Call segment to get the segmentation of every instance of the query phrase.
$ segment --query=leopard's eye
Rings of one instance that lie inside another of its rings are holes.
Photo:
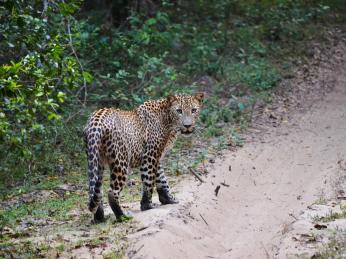
[[[176,108],[177,113],[182,114],[182,109],[178,108],[177,110]]]
[[[198,112],[197,111],[197,109],[196,108],[192,108],[191,112],[194,113]]]

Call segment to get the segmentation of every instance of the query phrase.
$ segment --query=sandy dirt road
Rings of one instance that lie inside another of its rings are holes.
[[[337,63],[328,68],[320,66],[316,80],[323,80],[328,72],[329,82],[334,84],[332,90],[313,104],[304,112],[294,112],[288,122],[283,122],[279,127],[265,128],[265,133],[249,134],[249,138],[244,147],[235,152],[226,152],[223,158],[218,159],[209,169],[210,173],[204,178],[205,182],[201,184],[193,179],[183,181],[178,190],[177,196],[181,201],[179,205],[162,206],[153,210],[135,213],[135,217],[144,228],[128,237],[131,242],[128,252],[129,258],[273,258],[280,257],[280,241],[287,228],[294,220],[295,215],[330,191],[338,160],[346,155],[346,48],[342,46],[335,52]],[[220,185],[218,196],[213,191]]]

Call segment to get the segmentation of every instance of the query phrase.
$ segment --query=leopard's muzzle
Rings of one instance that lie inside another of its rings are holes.
[[[194,132],[195,128],[193,125],[189,124],[184,124],[182,128],[181,129],[181,133],[185,135],[188,135]]]

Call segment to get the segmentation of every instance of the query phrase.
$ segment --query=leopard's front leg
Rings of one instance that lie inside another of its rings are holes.
[[[155,179],[156,183],[156,188],[159,196],[159,200],[163,205],[168,204],[174,204],[178,203],[178,200],[171,194],[170,189],[167,178],[166,177],[163,170],[159,167],[157,171]]]
[[[179,201],[171,194],[167,179],[163,172],[160,168],[156,159],[154,158],[148,158],[144,160],[140,169],[141,171],[141,177],[143,185],[141,205],[141,209],[142,211],[154,208],[152,203],[152,199],[153,189],[156,182],[156,186],[159,197],[159,200],[163,205],[168,204],[175,204]]]

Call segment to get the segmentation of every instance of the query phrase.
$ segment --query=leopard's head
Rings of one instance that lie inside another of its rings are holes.
[[[169,106],[169,110],[175,129],[183,134],[192,134],[195,130],[196,121],[199,115],[202,104],[204,97],[204,93],[197,93],[194,95],[172,95],[167,97],[168,104]]]

